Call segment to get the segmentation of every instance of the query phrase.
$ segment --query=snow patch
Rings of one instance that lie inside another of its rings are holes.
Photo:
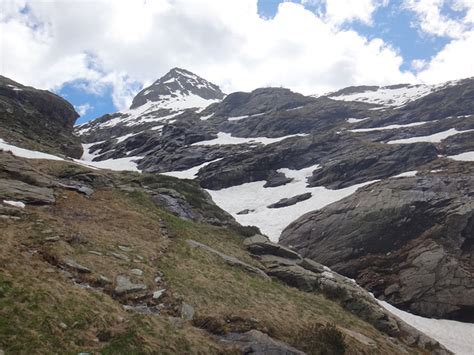
[[[223,158],[220,158],[213,160],[193,167],[186,170],[180,171],[174,171],[161,173],[159,174],[175,177],[181,179],[192,179],[196,178],[198,173],[200,169],[208,165],[217,161],[221,160]]]
[[[474,354],[474,324],[442,319],[433,319],[417,316],[407,312],[400,310],[384,301],[379,301],[377,302],[391,313],[397,316],[410,325],[436,340],[457,355],[470,355]]]
[[[447,138],[454,135],[459,134],[470,132],[474,131],[474,129],[464,130],[465,131],[460,131],[452,127],[451,129],[433,134],[428,136],[422,136],[414,137],[403,139],[388,141],[387,144],[410,144],[414,143],[423,142],[438,143]]]
[[[367,128],[353,129],[348,131],[351,132],[355,132],[353,133],[362,132],[366,132],[384,130],[400,129],[401,128],[411,127],[423,125],[430,122],[424,121],[420,122],[416,122],[407,124],[395,124],[387,126],[379,127]]]
[[[474,151],[469,151],[471,152],[466,152],[451,156],[448,156],[447,158],[459,161],[474,161]]]
[[[394,106],[392,107],[402,106],[410,102],[418,99],[438,90],[448,84],[443,84],[439,85],[409,85],[398,88],[382,87],[375,90],[371,90],[345,95],[332,96],[328,95],[332,100],[351,101],[355,101],[386,106]]]
[[[365,121],[371,118],[369,117],[365,117],[367,118],[360,118],[362,119],[354,118],[348,118],[346,121],[349,123],[357,123]]]
[[[117,143],[120,143],[133,136],[137,135],[139,133],[130,133],[123,136],[117,137],[116,136]]]
[[[15,146],[7,143],[2,139],[0,137],[0,150],[10,152],[14,155],[18,157],[26,158],[31,159],[37,159],[58,160],[64,160],[63,158],[53,155],[36,151],[26,149]]]
[[[195,146],[201,146],[224,145],[251,144],[261,144],[266,145],[281,141],[288,138],[300,136],[299,137],[307,136],[309,134],[296,134],[275,138],[260,137],[250,138],[234,137],[229,133],[219,132],[217,134],[217,138],[210,140],[197,142],[190,145]]]
[[[25,208],[26,204],[20,201],[7,200],[3,200],[3,203],[8,205],[20,208]]]
[[[393,178],[397,178],[410,177],[417,176],[415,175],[419,172],[416,170],[412,171],[408,171],[394,176],[391,177]]]

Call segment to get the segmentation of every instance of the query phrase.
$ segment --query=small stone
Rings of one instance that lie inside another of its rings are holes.
[[[53,230],[51,229],[46,229],[40,232],[43,234],[49,234],[53,233]]]
[[[156,278],[155,276],[154,282],[156,283],[160,283],[162,281],[162,277],[161,276],[157,276]]]
[[[99,256],[103,256],[103,254],[101,252],[90,250],[89,253],[95,255]]]
[[[98,281],[102,284],[108,284],[112,282],[110,279],[103,275],[100,275],[98,279]]]
[[[120,259],[126,261],[130,261],[129,257],[123,254],[112,252],[109,253],[109,254],[114,257],[118,259]]]
[[[60,240],[60,236],[53,236],[51,237],[46,237],[44,240],[47,242],[55,242]]]
[[[78,245],[87,244],[88,242],[87,237],[81,234],[77,234],[70,236],[67,240],[69,244],[74,245]]]
[[[131,269],[130,272],[131,273],[138,276],[142,276],[143,275],[143,271],[139,269]]]
[[[128,277],[120,275],[119,274],[116,278],[116,285],[115,292],[117,295],[121,295],[134,292],[145,290],[147,289],[147,286],[143,284],[136,284],[132,282],[131,281]]]
[[[144,259],[144,257],[139,255],[135,255],[135,257],[139,259],[141,261],[145,260]]]
[[[63,322],[60,322],[59,325],[59,327],[65,330],[69,327]]]
[[[152,298],[156,300],[160,298],[164,293],[167,290],[165,289],[161,289],[159,290],[154,292]]]
[[[181,309],[181,318],[185,320],[192,320],[194,317],[194,312],[195,314],[194,308],[190,305],[186,303],[183,303]]]
[[[67,267],[75,270],[82,273],[90,273],[91,271],[90,269],[78,263],[71,259],[67,259],[65,262],[65,266],[67,266]]]
[[[119,245],[118,248],[119,249],[125,252],[131,252],[132,250],[132,248],[122,245]]]

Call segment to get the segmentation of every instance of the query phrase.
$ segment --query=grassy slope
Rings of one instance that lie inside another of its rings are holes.
[[[139,189],[131,192],[106,187],[98,188],[90,199],[75,192],[57,189],[57,203],[50,206],[27,206],[24,216],[19,220],[0,220],[2,243],[0,250],[0,348],[9,353],[76,353],[82,351],[99,351],[104,354],[165,353],[221,353],[223,349],[208,332],[195,327],[191,323],[170,321],[168,315],[176,315],[178,301],[183,300],[195,308],[197,321],[204,319],[217,324],[218,331],[259,329],[278,339],[296,345],[299,331],[312,322],[330,323],[365,335],[377,343],[376,350],[347,335],[348,353],[400,353],[392,341],[371,326],[320,295],[301,292],[275,281],[270,281],[224,264],[220,259],[203,251],[189,248],[185,241],[190,238],[207,244],[223,252],[250,263],[257,264],[242,247],[243,237],[230,229],[185,221],[170,214],[155,205],[147,195]],[[93,271],[80,276],[84,283],[95,284],[102,275],[113,281],[118,274],[128,275],[133,281],[146,283],[151,291],[163,287],[167,289],[163,302],[167,305],[161,316],[147,316],[125,311],[120,303],[107,293],[114,285],[105,286],[105,292],[85,288],[73,283],[57,265],[69,257]],[[200,192],[192,189],[192,185],[172,179],[128,174],[109,174],[107,178],[116,179],[118,184],[137,180],[155,183],[159,180],[166,184],[172,182],[177,190],[181,188],[198,200]],[[49,174],[62,175],[83,169],[63,163],[33,161],[28,163]],[[159,287],[154,284],[154,277],[163,271],[165,284]],[[111,252],[125,254],[131,260],[127,261],[107,255]],[[143,276],[134,276],[129,272],[134,267],[144,271]],[[45,238],[60,235],[60,242],[46,242]],[[167,237],[162,231],[163,222],[169,230],[171,237]],[[79,241],[66,242],[78,234],[82,236]],[[124,244],[131,249],[125,252],[117,248]],[[104,255],[90,254],[90,250],[100,252]]]

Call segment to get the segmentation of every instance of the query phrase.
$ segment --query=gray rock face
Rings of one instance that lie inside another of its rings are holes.
[[[60,97],[48,91],[38,90],[31,87],[24,86],[0,75],[0,137],[9,142],[31,149],[41,147],[45,150],[62,153],[75,158],[80,158],[82,151],[79,139],[72,134],[74,123],[79,116],[75,111],[72,105]]]
[[[184,219],[190,220],[197,219],[190,205],[182,198],[173,196],[166,194],[160,194],[152,197],[153,201],[157,204],[162,206],[169,211],[174,214]]]
[[[17,200],[26,202],[32,204],[49,204],[55,202],[54,191],[50,188],[31,185],[21,181],[13,180],[0,179],[0,198],[12,200]]]
[[[305,353],[282,342],[274,339],[267,335],[257,330],[251,330],[244,333],[230,333],[224,336],[220,336],[219,339],[222,343],[238,347],[242,354],[269,355],[304,355]]]
[[[357,279],[359,283],[393,304],[424,316],[474,320],[474,280],[472,271],[474,256],[474,200],[471,195],[474,188],[474,174],[466,175],[432,176],[392,179],[362,189],[355,194],[315,212],[303,216],[285,229],[279,241],[285,245],[290,245],[307,257],[327,265],[341,273]]]

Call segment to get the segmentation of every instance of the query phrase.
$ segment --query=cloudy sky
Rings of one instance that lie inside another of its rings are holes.
[[[351,85],[371,84],[382,85],[406,82],[434,83],[474,76],[474,0],[160,0],[0,0],[0,73],[21,83],[55,91],[73,103],[81,116],[79,123],[127,107],[136,92],[163,75],[172,67],[185,68],[219,85],[227,93],[239,90],[247,91],[261,86],[283,86],[305,94],[322,93]]]

